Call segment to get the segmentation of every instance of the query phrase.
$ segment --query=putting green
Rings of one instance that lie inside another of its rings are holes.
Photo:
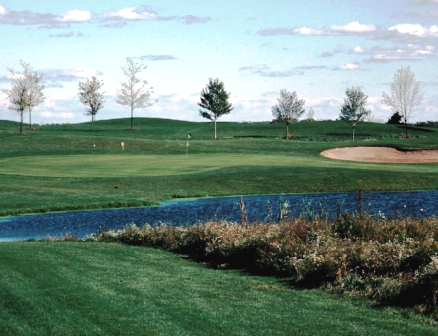
[[[436,172],[438,168],[429,166],[391,165],[334,161],[317,157],[303,157],[288,155],[265,155],[255,154],[251,155],[215,154],[208,155],[204,154],[191,155],[187,157],[183,155],[131,155],[64,155],[42,156],[32,156],[9,158],[0,160],[0,174],[32,176],[65,177],[106,177],[137,176],[162,176],[198,173],[230,167],[247,166],[267,166],[308,167],[323,166],[337,168],[374,169],[411,172],[413,171]]]
[[[157,176],[187,174],[203,172],[233,166],[265,166],[306,165],[315,159],[268,155],[229,155],[213,154],[211,155],[192,155],[188,157],[184,155],[71,155],[19,157],[0,160],[0,174],[7,174],[33,176],[68,177],[105,177],[128,176]]]

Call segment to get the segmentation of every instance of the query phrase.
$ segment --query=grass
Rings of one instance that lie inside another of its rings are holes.
[[[82,243],[47,243],[35,242],[0,244],[0,334],[7,335],[258,335],[431,335],[436,333],[437,326],[434,322],[404,309],[388,308],[373,308],[369,302],[343,298],[314,290],[298,290],[291,288],[285,280],[251,275],[235,270],[215,270],[170,253],[154,249],[116,244]]]
[[[212,140],[213,123],[196,123],[159,119],[135,119],[136,131],[127,131],[129,119],[121,119],[80,124],[39,126],[19,136],[17,123],[0,120],[0,215],[66,210],[148,205],[163,199],[187,197],[279,193],[336,191],[414,190],[438,188],[437,165],[392,165],[333,161],[320,156],[320,152],[329,148],[359,145],[390,146],[406,149],[437,149],[437,133],[430,129],[411,129],[410,134],[416,137],[408,140],[397,139],[404,130],[393,125],[361,124],[357,129],[357,142],[350,142],[350,127],[342,122],[310,122],[291,125],[289,129],[295,141],[284,141],[284,125],[264,123],[218,123],[219,141]],[[436,323],[409,310],[385,307],[374,307],[372,303],[330,294],[317,290],[297,290],[285,279],[252,275],[236,270],[216,270],[164,251],[118,244],[21,242],[0,244],[0,335],[259,335],[293,334],[308,335],[428,335],[437,334]],[[186,160],[186,133],[193,134]],[[120,148],[120,141],[126,142],[125,151]]]
[[[134,120],[138,131],[127,131],[129,120],[121,119],[80,124],[39,126],[22,136],[17,135],[17,123],[0,120],[0,186],[0,215],[64,210],[146,205],[165,199],[188,197],[279,193],[372,190],[421,190],[438,188],[437,165],[390,165],[333,161],[320,156],[320,152],[329,148],[359,145],[393,146],[406,149],[437,148],[437,134],[434,130],[417,128],[409,131],[416,138],[407,140],[395,138],[404,131],[397,126],[368,123],[360,124],[357,131],[358,142],[350,142],[350,128],[346,123],[330,121],[298,123],[290,126],[290,133],[299,140],[288,141],[280,139],[284,134],[284,125],[264,123],[218,123],[219,141],[211,140],[213,133],[212,123],[198,123],[161,119],[139,119]],[[186,158],[186,135],[192,133],[188,158]],[[126,142],[125,151],[121,150],[120,141]]]

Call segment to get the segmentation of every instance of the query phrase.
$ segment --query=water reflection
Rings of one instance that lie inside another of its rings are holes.
[[[192,200],[164,201],[159,207],[148,207],[138,208],[69,212],[19,216],[0,220],[0,241],[7,241],[19,239],[40,238],[48,235],[58,236],[66,232],[76,233],[80,237],[84,237],[89,234],[98,232],[100,226],[104,226],[109,229],[116,229],[130,223],[135,223],[140,226],[144,224],[165,223],[176,225],[188,225],[213,219],[224,219],[232,221],[241,221],[241,215],[239,205],[240,197],[223,197]],[[317,194],[258,195],[254,196],[244,196],[244,200],[249,222],[264,221],[271,215],[273,221],[277,220],[281,203],[287,201],[290,206],[289,217],[304,215],[324,209],[328,212],[329,217],[335,217],[337,209],[342,205],[341,210],[352,212],[358,210],[359,202],[357,193],[321,193]],[[365,193],[362,202],[365,209],[373,215],[377,216],[379,212],[388,218],[393,217],[397,214],[418,217],[438,215],[438,205],[436,201],[438,195],[438,191],[425,191],[421,192],[382,192],[369,194]]]

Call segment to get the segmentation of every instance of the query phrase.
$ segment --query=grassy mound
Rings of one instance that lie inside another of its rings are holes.
[[[362,145],[386,146],[408,149],[431,149],[437,147],[437,135],[436,131],[426,132],[422,129],[412,130],[413,139],[398,139],[398,134],[403,131],[396,126],[370,123],[361,124],[358,130],[358,141],[350,142],[350,127],[343,122],[327,121],[292,124],[289,128],[295,140],[283,140],[284,128],[282,124],[258,123],[218,123],[219,141],[212,140],[213,124],[188,122],[162,119],[135,118],[136,131],[127,131],[130,121],[126,119],[107,120],[80,124],[35,126],[36,130],[27,130],[25,135],[17,136],[17,123],[0,120],[0,186],[0,215],[70,209],[100,208],[118,204],[133,205],[149,204],[174,197],[214,196],[279,193],[339,191],[416,190],[438,188],[437,165],[391,165],[345,162],[337,162],[321,157],[320,152],[329,148]],[[186,158],[186,141],[188,132],[192,134],[188,154]],[[125,152],[120,147],[120,141],[125,141]]]

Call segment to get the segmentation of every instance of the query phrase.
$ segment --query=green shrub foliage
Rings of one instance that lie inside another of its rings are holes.
[[[402,116],[399,112],[395,112],[389,119],[387,122],[387,124],[394,124],[398,125],[402,124]]]

